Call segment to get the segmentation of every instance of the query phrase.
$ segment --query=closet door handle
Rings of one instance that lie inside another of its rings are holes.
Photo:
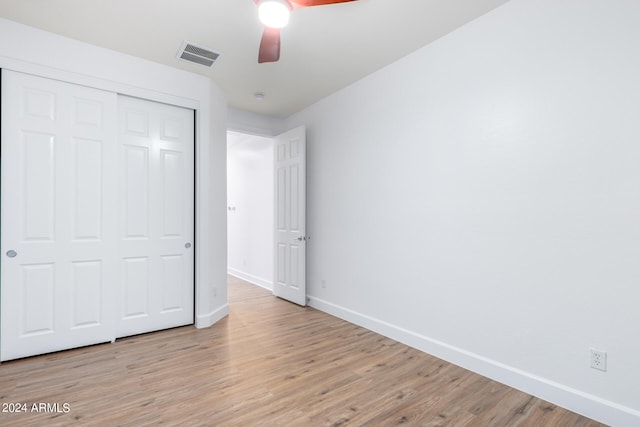
[[[16,257],[17,256],[17,252],[13,250],[10,250],[6,252],[7,257],[12,258]]]

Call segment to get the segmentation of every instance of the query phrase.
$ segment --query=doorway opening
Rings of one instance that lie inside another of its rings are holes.
[[[227,234],[228,274],[273,291],[274,267],[274,138],[254,135],[232,131],[227,131]]]

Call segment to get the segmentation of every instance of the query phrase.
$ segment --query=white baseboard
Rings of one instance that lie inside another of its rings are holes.
[[[225,304],[214,311],[203,315],[197,315],[196,317],[195,324],[196,328],[206,328],[214,324],[229,314],[229,304]]]
[[[320,299],[315,297],[309,297],[309,305],[319,310],[360,326],[479,374],[572,411],[606,424],[618,427],[640,427],[640,412],[630,408],[600,398],[498,362],[468,351],[422,335]]]
[[[272,281],[250,274],[230,267],[228,267],[228,274],[246,281],[264,288],[272,292],[273,288]]]

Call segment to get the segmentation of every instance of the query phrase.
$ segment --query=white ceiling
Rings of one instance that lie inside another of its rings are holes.
[[[257,9],[253,0],[0,0],[0,16],[86,42],[210,77],[223,89],[231,107],[277,117],[286,117],[431,42],[507,1],[503,0],[360,0],[348,3],[299,9],[292,14],[289,26],[282,30],[282,51],[279,63],[257,64],[257,52],[263,29],[257,17]],[[176,53],[184,39],[223,54],[211,69],[177,59]],[[254,92],[263,92],[266,96],[261,102],[255,99]]]

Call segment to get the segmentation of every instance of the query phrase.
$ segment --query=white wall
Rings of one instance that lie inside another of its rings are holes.
[[[228,236],[228,263],[229,273],[272,290],[273,277],[274,215],[274,168],[273,139],[234,132],[228,132],[227,172]]]
[[[287,119],[286,128],[307,125],[308,151],[308,289],[312,305],[589,416],[617,426],[640,425],[640,339],[640,54],[640,2],[633,0],[513,0],[451,34]],[[609,352],[607,373],[589,368],[590,346]]]
[[[196,244],[196,326],[203,327],[210,325],[228,313],[226,289],[226,125],[227,117],[226,102],[220,89],[207,78],[76,41],[0,18],[0,67],[89,86],[119,93],[190,108],[196,109]]]
[[[279,134],[284,131],[284,120],[279,118],[273,117],[229,107],[227,117],[227,124],[228,130],[248,134],[271,137]]]

